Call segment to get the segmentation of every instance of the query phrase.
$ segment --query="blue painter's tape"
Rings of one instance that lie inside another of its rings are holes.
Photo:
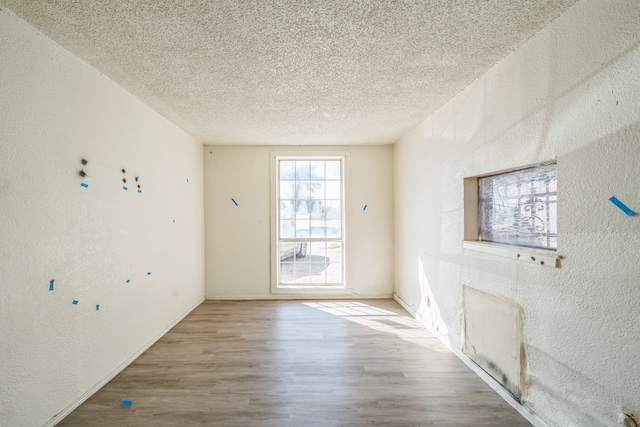
[[[137,190],[138,193],[142,193],[142,190],[140,189]]]
[[[620,209],[628,216],[630,216],[634,215],[634,212],[623,203],[614,196],[612,196],[609,200]]]
[[[151,275],[151,272],[148,272],[147,275]]]
[[[363,208],[363,211],[366,211],[368,205],[365,204]]]
[[[97,312],[100,308],[100,306],[98,305],[96,305],[96,310]]]
[[[125,186],[121,187],[124,188],[122,189],[126,191],[129,189]]]
[[[73,305],[77,305],[78,304],[78,300],[73,300],[72,303]]]
[[[232,202],[236,205],[234,206],[238,206],[238,204],[234,198],[231,198]]]
[[[122,406],[128,406],[128,407],[132,406],[132,401],[124,399],[123,398],[121,402]]]
[[[88,184],[83,182],[84,183],[79,184],[83,187],[86,188],[88,187]]]
[[[52,291],[54,290],[54,284],[55,280],[53,279],[51,280],[50,281],[50,285],[49,290]]]
[[[130,283],[131,281],[132,280],[128,279],[127,278],[126,283]]]

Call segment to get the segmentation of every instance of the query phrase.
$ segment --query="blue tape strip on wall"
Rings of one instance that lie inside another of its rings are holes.
[[[55,280],[51,279],[53,280],[50,280],[50,285],[49,290],[52,291],[54,290],[54,284]]]
[[[620,209],[628,216],[630,216],[634,215],[634,212],[623,203],[614,196],[612,196],[609,200]]]

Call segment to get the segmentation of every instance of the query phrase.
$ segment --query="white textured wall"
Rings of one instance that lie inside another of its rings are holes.
[[[202,145],[137,100],[127,92],[5,10],[0,13],[0,241],[0,426],[41,426],[124,363],[203,298],[204,275],[203,256]],[[122,190],[122,167],[130,184],[139,175],[143,193]],[[76,174],[82,157],[87,158],[88,188],[80,187],[81,178]],[[55,279],[55,291],[49,291],[49,280]]]
[[[351,215],[347,216],[346,261],[349,265],[352,295],[377,297],[390,296],[393,291],[393,186],[392,182],[393,150],[391,146],[311,147],[238,146],[204,146],[205,184],[205,234],[206,294],[207,298],[270,298],[271,262],[271,194],[270,190],[272,151],[300,152],[345,151],[350,152],[346,183],[346,205]],[[231,202],[232,197],[239,203],[237,207]],[[365,204],[369,205],[366,211],[361,210]]]
[[[622,407],[640,413],[640,324],[637,305],[640,300],[640,216],[627,217],[607,200],[613,195],[640,212],[640,1],[583,0],[474,82],[395,145],[396,294],[417,312],[422,312],[428,324],[459,349],[463,341],[461,284],[513,301],[523,307],[527,387],[521,399],[552,426],[615,426]],[[558,270],[463,250],[463,178],[557,158],[559,179],[558,252],[564,257]],[[427,295],[433,308],[426,306]]]

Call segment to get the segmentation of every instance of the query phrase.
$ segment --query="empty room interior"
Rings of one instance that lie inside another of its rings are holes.
[[[640,4],[637,0],[339,1],[266,0],[262,1],[0,0],[0,426],[196,425],[243,426],[640,426],[640,77]]]

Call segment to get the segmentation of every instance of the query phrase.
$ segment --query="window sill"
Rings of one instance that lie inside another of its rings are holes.
[[[285,285],[281,284],[273,289],[272,287],[271,294],[294,295],[325,295],[329,296],[336,295],[346,295],[351,294],[351,289],[344,286],[338,285],[333,286],[329,285],[316,285],[294,284]]]
[[[510,258],[519,261],[546,267],[559,268],[559,262],[560,256],[554,251],[507,245],[489,242],[479,241],[463,241],[463,248],[466,249],[495,255]]]

